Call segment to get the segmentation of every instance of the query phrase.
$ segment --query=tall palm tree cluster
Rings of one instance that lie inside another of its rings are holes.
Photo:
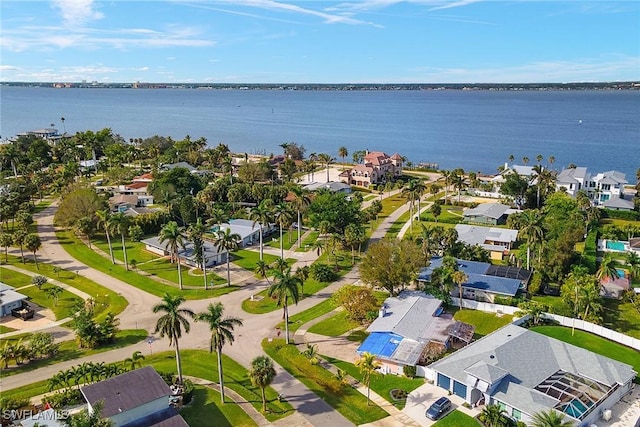
[[[225,404],[225,396],[223,366],[223,349],[226,344],[232,345],[235,340],[234,329],[243,325],[242,320],[236,317],[223,317],[224,307],[222,303],[210,303],[205,312],[195,313],[190,309],[182,306],[186,300],[181,296],[173,296],[167,293],[158,304],[153,307],[153,312],[163,314],[157,319],[155,333],[159,333],[161,337],[167,337],[171,346],[175,347],[178,378],[178,383],[183,384],[183,374],[180,354],[179,343],[183,333],[189,333],[191,329],[190,319],[208,324],[210,334],[209,344],[211,354],[215,351],[216,355],[221,398],[221,402]],[[266,403],[265,388],[269,386],[275,376],[275,370],[270,359],[265,356],[259,356],[252,361],[249,377],[254,385],[261,388],[263,401],[263,410],[266,411]]]

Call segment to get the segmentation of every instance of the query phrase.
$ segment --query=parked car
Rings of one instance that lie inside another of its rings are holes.
[[[435,421],[439,419],[451,409],[451,401],[445,397],[441,397],[428,408],[425,414],[427,418]]]

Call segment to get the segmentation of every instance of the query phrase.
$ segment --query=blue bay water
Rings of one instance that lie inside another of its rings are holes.
[[[593,172],[615,169],[626,173],[629,181],[633,181],[636,169],[640,166],[640,91],[373,91],[279,91],[257,90],[129,89],[61,89],[8,87],[0,87],[0,135],[4,138],[23,131],[47,127],[53,123],[62,132],[60,117],[64,117],[67,133],[108,127],[126,139],[162,135],[181,139],[187,134],[194,138],[203,136],[213,145],[223,141],[235,152],[280,153],[280,143],[293,141],[305,146],[308,152],[327,152],[336,157],[338,147],[345,146],[351,151],[363,149],[402,153],[414,162],[433,162],[445,169],[455,168],[492,173],[513,154],[519,163],[524,155],[534,164],[536,155],[555,156],[557,169],[570,163],[588,167]]]

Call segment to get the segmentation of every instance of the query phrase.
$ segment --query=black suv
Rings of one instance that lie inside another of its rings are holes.
[[[428,418],[435,421],[442,417],[446,413],[448,412],[451,407],[451,401],[445,397],[441,397],[428,408],[425,415]]]

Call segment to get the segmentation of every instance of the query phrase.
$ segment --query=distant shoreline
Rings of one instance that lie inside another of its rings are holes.
[[[386,91],[409,90],[453,90],[474,91],[478,90],[501,91],[560,91],[583,90],[640,90],[640,82],[600,82],[554,83],[451,83],[444,84],[434,83],[380,84],[374,83],[352,84],[295,84],[289,83],[267,84],[250,84],[240,83],[236,84],[186,83],[147,83],[143,82],[129,83],[72,82],[2,82],[0,86],[70,89],[76,88],[87,89],[103,88],[126,89],[189,89],[212,90],[299,90],[322,91]]]

